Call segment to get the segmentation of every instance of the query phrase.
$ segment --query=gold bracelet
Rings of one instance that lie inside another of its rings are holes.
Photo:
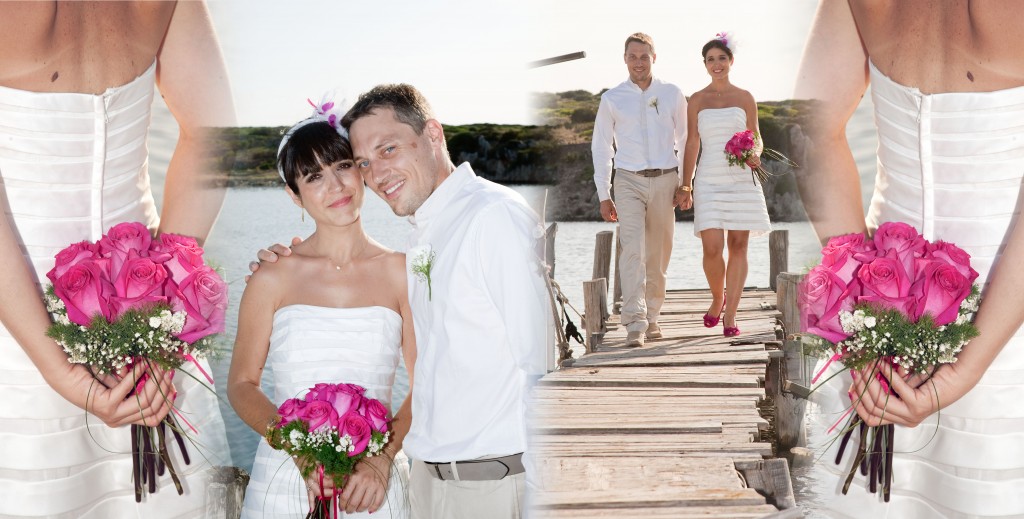
[[[276,415],[268,421],[264,433],[264,437],[270,447],[277,449],[278,447],[274,441],[278,431],[278,426],[281,421],[280,415]]]
[[[679,186],[678,189],[685,192],[692,192],[693,188],[691,186],[687,186],[683,185],[685,186]]]

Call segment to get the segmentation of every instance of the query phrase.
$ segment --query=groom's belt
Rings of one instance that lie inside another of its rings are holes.
[[[661,169],[647,169],[636,171],[620,168],[615,168],[619,170],[644,177],[658,177],[665,174],[675,173],[679,170],[676,166],[671,168]]]
[[[424,462],[432,475],[442,480],[480,481],[499,480],[509,476],[519,474],[525,471],[522,461],[523,452],[502,457],[441,463]]]

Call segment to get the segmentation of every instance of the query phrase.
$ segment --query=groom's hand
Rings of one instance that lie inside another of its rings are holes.
[[[253,273],[257,272],[261,262],[275,263],[282,256],[289,256],[292,252],[290,248],[281,244],[275,244],[266,249],[260,249],[257,253],[258,261],[253,261],[249,263],[249,270]],[[303,241],[301,237],[293,237],[291,243],[293,247],[299,244]],[[247,275],[245,279],[246,284],[249,280],[251,275]]]
[[[618,220],[616,207],[614,203],[611,199],[600,201],[600,209],[601,215],[604,221],[609,222],[617,222]]]
[[[374,512],[380,509],[386,496],[390,477],[392,460],[388,455],[378,455],[360,460],[356,465],[352,475],[347,480],[341,493],[339,502],[347,514],[367,511]]]

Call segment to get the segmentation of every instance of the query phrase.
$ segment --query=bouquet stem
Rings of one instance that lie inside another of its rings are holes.
[[[887,503],[890,498],[892,475],[894,428],[892,424],[881,426],[870,427],[855,413],[847,425],[846,432],[841,441],[835,461],[837,465],[841,464],[844,452],[855,428],[858,429],[858,446],[854,461],[847,474],[842,490],[844,496],[848,491],[858,470],[864,475],[868,477],[868,491],[872,493],[878,493],[880,485],[883,498]]]
[[[183,486],[172,462],[166,442],[166,426],[170,428],[177,441],[185,464],[190,463],[187,449],[175,425],[168,416],[157,427],[150,427],[131,424],[132,450],[132,472],[136,502],[141,502],[144,493],[154,494],[157,490],[157,478],[163,475],[165,469],[169,473],[178,494],[183,495]]]

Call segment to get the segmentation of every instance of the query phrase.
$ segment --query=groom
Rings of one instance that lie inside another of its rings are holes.
[[[414,518],[522,518],[526,480],[523,456],[527,446],[526,401],[532,382],[545,373],[549,329],[547,291],[537,244],[542,232],[537,216],[516,192],[476,176],[467,162],[455,167],[449,156],[443,130],[423,95],[410,85],[379,85],[361,96],[341,122],[349,131],[356,165],[367,186],[388,203],[397,216],[408,216],[413,228],[407,258],[410,301],[418,345],[412,385],[412,425],[402,448],[413,461],[410,484],[410,501]]]
[[[656,59],[653,40],[645,33],[633,33],[625,41],[624,58],[629,76],[627,80],[602,94],[596,117],[592,140],[594,175],[602,218],[609,222],[619,222],[619,241],[623,250],[618,262],[622,284],[623,302],[621,321],[627,331],[627,346],[643,346],[645,337],[653,339],[662,338],[662,333],[657,321],[665,298],[667,268],[671,254],[675,217],[674,208],[678,191],[681,183],[682,162],[687,130],[686,101],[679,87],[652,77],[652,67]],[[615,199],[611,198],[613,158]]]

